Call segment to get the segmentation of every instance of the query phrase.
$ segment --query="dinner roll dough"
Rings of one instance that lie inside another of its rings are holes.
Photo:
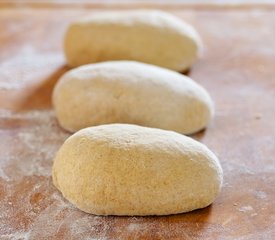
[[[181,213],[205,207],[213,202],[220,190],[222,183],[222,169],[216,156],[204,145],[188,137],[170,131],[125,124],[111,124],[83,129],[68,138],[58,152],[55,158],[52,172],[54,185],[62,192],[63,196],[80,209],[86,212],[99,215],[163,215]]]
[[[168,68],[173,70],[180,71],[186,70],[194,63],[201,51],[201,40],[194,28],[177,17],[162,11],[154,10],[130,10],[128,11],[122,11],[94,13],[89,17],[73,22],[69,27],[65,36],[64,50],[69,65],[73,67],[96,62],[112,60],[134,60],[148,63]]]
[[[115,61],[88,65],[77,68],[66,73],[58,82],[55,87],[53,95],[53,103],[59,121],[62,127],[72,132],[91,126],[96,125],[110,123],[128,123],[177,131],[186,134],[190,134],[205,128],[213,114],[213,107],[212,102],[207,92],[200,86],[189,78],[178,73],[162,68],[147,64],[129,61]]]

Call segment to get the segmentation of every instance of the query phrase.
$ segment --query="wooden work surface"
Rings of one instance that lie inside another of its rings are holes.
[[[31,5],[24,8],[19,4],[0,4],[0,167],[0,239],[165,239],[258,239],[271,240],[275,239],[275,11],[275,5],[254,7],[250,5],[239,7],[219,7],[208,5],[186,6],[179,4],[168,6],[156,5],[181,17],[195,26],[202,37],[205,47],[203,55],[188,74],[207,89],[213,98],[216,106],[216,115],[207,130],[193,137],[204,143],[218,155],[224,170],[224,183],[222,191],[212,206],[186,214],[158,217],[100,217],[87,214],[78,210],[65,200],[52,184],[51,175],[52,160],[57,150],[69,135],[58,126],[51,104],[51,94],[54,84],[63,73],[68,70],[62,52],[62,41],[64,32],[69,22],[78,17],[99,9],[110,8],[99,4],[86,4],[84,9],[80,6]],[[135,3],[134,7],[146,7]],[[151,3],[147,7],[152,8],[155,4]],[[122,6],[126,9],[132,5]]]

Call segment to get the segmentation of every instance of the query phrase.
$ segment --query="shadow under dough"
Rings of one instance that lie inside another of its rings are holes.
[[[39,84],[34,85],[29,88],[27,94],[21,100],[17,107],[17,110],[20,111],[48,108],[52,106],[51,97],[52,99],[52,92],[55,85],[58,80],[65,72],[69,70],[69,66],[63,65],[54,70],[50,75],[39,81]]]

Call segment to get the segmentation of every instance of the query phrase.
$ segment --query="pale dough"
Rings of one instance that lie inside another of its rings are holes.
[[[66,73],[58,82],[55,87],[53,95],[53,103],[60,125],[64,128],[72,132],[91,126],[109,123],[131,123],[145,126],[177,131],[186,134],[191,134],[205,128],[209,122],[214,112],[212,102],[208,93],[199,85],[189,78],[178,73],[170,70],[147,64],[130,61],[114,61],[87,65],[72,70]]]
[[[217,158],[206,146],[188,137],[169,131],[125,124],[111,124],[83,129],[68,138],[58,152],[55,158],[52,172],[54,185],[62,192],[63,196],[80,209],[86,212],[99,215],[162,215],[186,212],[205,207],[213,202],[221,188],[223,175],[221,167]]]
[[[177,71],[182,71],[187,69],[193,64],[200,54],[201,50],[201,40],[194,28],[180,19],[168,13],[156,10],[130,10],[126,11],[104,12],[95,13],[90,16],[72,23],[69,27],[65,36],[64,51],[69,65],[73,67],[96,62],[112,60],[134,60],[148,63],[171,69]]]

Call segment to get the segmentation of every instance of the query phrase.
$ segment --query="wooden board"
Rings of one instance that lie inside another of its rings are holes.
[[[68,70],[62,52],[62,41],[64,32],[69,22],[78,17],[100,9],[104,9],[104,5],[95,5],[56,7],[46,5],[20,8],[15,4],[0,5],[0,178],[0,239],[231,239],[275,239],[275,82],[275,6],[257,8],[252,6],[219,8],[214,6],[188,7],[179,4],[175,7],[167,8],[170,12],[181,17],[195,26],[202,37],[205,47],[203,56],[190,71],[189,75],[207,89],[213,97],[216,107],[216,116],[207,129],[193,137],[208,145],[218,156],[224,170],[224,185],[221,193],[210,207],[185,214],[159,217],[102,217],[86,214],[76,209],[62,197],[52,184],[51,177],[51,168],[54,155],[63,142],[69,135],[58,126],[51,104],[51,94],[54,84],[62,74]]]

